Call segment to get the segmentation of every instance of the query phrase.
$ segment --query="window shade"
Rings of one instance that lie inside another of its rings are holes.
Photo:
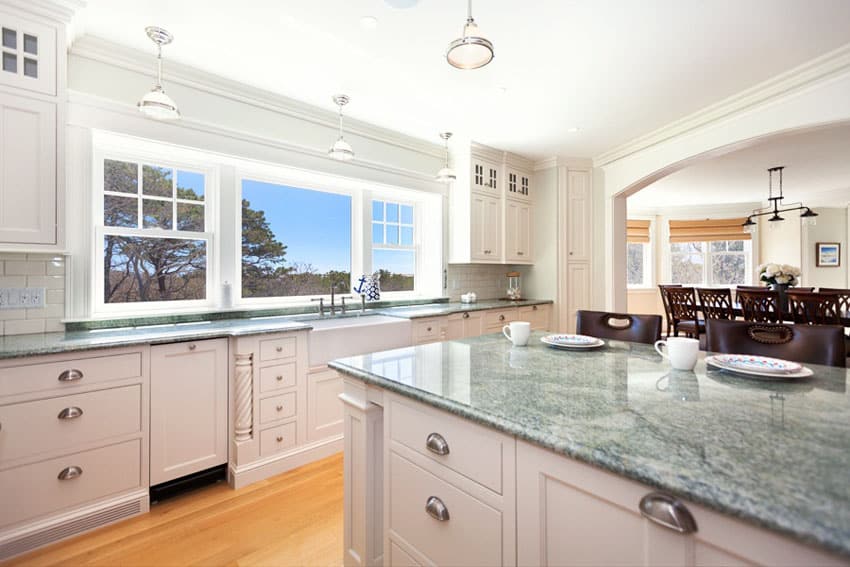
[[[632,243],[650,243],[650,220],[637,220],[629,219],[627,222],[627,242]]]
[[[750,233],[744,231],[742,224],[745,222],[746,218],[735,218],[731,219],[716,219],[677,221],[669,220],[670,243],[702,241],[747,240],[751,239]]]

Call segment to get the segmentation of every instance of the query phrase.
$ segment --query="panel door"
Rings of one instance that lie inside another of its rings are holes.
[[[227,462],[227,410],[228,346],[227,339],[208,340],[151,346],[151,429],[150,476],[152,486]]]
[[[5,9],[0,9],[0,24],[2,36],[0,43],[0,84],[56,96],[57,89],[56,64],[57,48],[57,29],[17,15]]]
[[[527,201],[531,199],[531,175],[527,172],[509,167],[505,167],[505,196],[509,198],[523,200]]]
[[[0,242],[27,244],[56,244],[56,198],[57,194],[56,147],[56,104],[0,92]]]
[[[519,263],[528,263],[532,261],[531,245],[532,239],[531,230],[531,205],[513,200],[507,200],[505,208],[505,257],[508,262]]]
[[[471,191],[493,195],[499,195],[502,188],[501,167],[497,164],[488,160],[472,157],[471,162]]]
[[[474,260],[486,260],[488,256],[484,253],[485,247],[485,229],[487,206],[487,197],[479,194],[473,193],[471,197],[470,231],[471,233],[471,258]]]
[[[308,427],[307,436],[309,441],[314,441],[333,436],[343,434],[343,405],[339,397],[343,390],[343,379],[335,370],[328,368],[327,369],[309,373],[307,383],[307,419]]]
[[[568,211],[569,225],[567,229],[568,261],[590,261],[592,236],[591,229],[591,206],[590,183],[590,173],[586,171],[568,171]]]
[[[575,332],[576,324],[576,312],[580,309],[586,309],[590,307],[591,283],[590,265],[587,263],[569,263],[567,267],[567,273],[566,275],[568,284],[567,293],[567,325],[569,332]]]
[[[483,255],[487,261],[499,262],[501,258],[502,242],[502,221],[501,200],[497,198],[487,198],[485,201],[485,209],[483,231]]]

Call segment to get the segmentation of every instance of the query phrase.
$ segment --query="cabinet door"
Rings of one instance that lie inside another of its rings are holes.
[[[487,198],[485,201],[485,208],[483,234],[483,254],[486,259],[492,261],[497,262],[501,260],[502,241],[502,221],[501,200],[496,198]]]
[[[570,332],[575,332],[576,322],[576,312],[580,309],[586,309],[590,307],[591,284],[590,271],[590,267],[588,263],[569,263],[567,267],[567,292],[568,296],[567,301],[567,326]]]
[[[446,338],[448,340],[455,340],[464,338],[464,316],[469,314],[465,312],[463,313],[456,313],[452,314],[447,317]]]
[[[509,198],[524,200],[530,200],[531,196],[530,194],[531,176],[529,173],[509,167],[505,167],[505,196]]]
[[[531,205],[507,199],[505,209],[505,256],[507,261],[517,263],[527,263],[533,261],[531,250]]]
[[[0,93],[0,242],[28,244],[56,244],[56,104],[4,93]]]
[[[463,338],[480,336],[483,332],[483,314],[480,312],[465,312],[462,314],[463,318]]]
[[[591,206],[590,183],[590,173],[586,171],[569,171],[568,176],[568,212],[569,224],[567,228],[568,250],[569,261],[590,261],[591,235]]]
[[[0,64],[0,84],[55,96],[57,88],[56,67],[57,48],[57,29],[11,13],[4,8],[0,12],[0,26],[2,26],[2,64]]]
[[[227,379],[228,351],[226,338],[200,341],[151,346],[151,426],[150,477],[152,486],[227,462]]]
[[[307,404],[308,440],[313,441],[336,435],[341,435],[343,431],[343,406],[339,396],[343,391],[343,378],[335,371],[330,368],[316,372],[312,372],[308,375],[307,386]]]
[[[486,260],[488,256],[484,253],[485,247],[484,241],[485,237],[485,229],[487,206],[487,197],[479,194],[473,193],[471,199],[470,229],[471,235],[471,258],[475,260]]]
[[[471,160],[471,191],[476,192],[493,195],[499,195],[502,188],[501,167],[497,164],[488,160],[473,157]]]

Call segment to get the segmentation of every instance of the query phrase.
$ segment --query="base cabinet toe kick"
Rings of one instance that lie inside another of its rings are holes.
[[[346,376],[341,397],[345,408],[344,505],[344,562],[345,566],[390,565],[503,566],[526,565],[671,565],[694,566],[723,565],[850,565],[849,560],[679,498],[386,390]]]

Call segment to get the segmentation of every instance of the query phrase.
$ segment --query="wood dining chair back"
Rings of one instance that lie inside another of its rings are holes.
[[[696,288],[702,312],[706,320],[713,319],[723,319],[730,320],[735,319],[731,290],[728,288]]]
[[[840,313],[846,313],[850,312],[850,289],[834,288],[819,288],[819,293],[826,293],[834,295],[838,304]]]
[[[818,293],[811,291],[789,290],[786,293],[791,318],[795,323],[815,325],[841,325],[841,320],[837,294],[825,293]]]
[[[671,307],[666,293],[666,289],[672,287],[679,288],[683,286],[680,284],[659,284],[658,286],[662,301],[663,308],[664,308],[666,324],[666,332],[668,338],[671,334],[673,332],[674,324]]]
[[[670,306],[673,323],[673,333],[676,337],[680,331],[691,337],[699,338],[700,332],[704,332],[704,322],[699,319],[698,315],[699,311],[697,305],[695,289],[692,287],[667,287],[666,292]]]
[[[745,321],[709,320],[707,324],[706,343],[707,350],[716,353],[761,355],[804,363],[819,364],[840,367],[846,367],[844,335],[842,327],[833,325],[793,325],[749,322]]]
[[[776,323],[782,321],[782,309],[780,305],[780,300],[778,292],[769,289],[751,290],[741,290],[740,287],[737,293],[737,298],[740,305],[742,314],[745,321],[758,322],[771,322]]]
[[[577,315],[577,333],[597,337],[623,341],[653,344],[661,338],[662,317],[658,315],[623,314],[586,310],[578,310]]]

